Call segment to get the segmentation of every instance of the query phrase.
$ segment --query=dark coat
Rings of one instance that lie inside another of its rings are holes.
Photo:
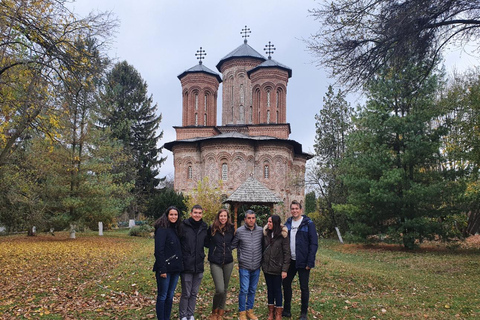
[[[233,226],[227,228],[226,233],[217,232],[212,237],[211,231],[211,227],[208,228],[207,233],[207,237],[205,242],[205,246],[209,249],[208,254],[208,261],[215,264],[221,265],[228,264],[233,262],[232,247],[232,242],[234,235],[234,230]]]
[[[158,228],[155,232],[155,252],[154,250],[155,262],[152,270],[162,274],[165,273],[177,273],[183,271],[183,262],[181,246],[180,240],[173,228]]]
[[[205,257],[204,246],[207,233],[207,224],[203,220],[200,226],[196,231],[193,227],[189,219],[187,219],[182,222],[182,235],[181,240],[183,259],[184,271],[182,272],[189,273],[200,273],[204,272],[204,263]]]
[[[287,272],[289,268],[290,264],[291,257],[290,252],[290,242],[288,236],[288,229],[283,225],[281,234],[272,239],[267,232],[268,228],[267,224],[263,230],[264,237],[263,239],[265,248],[263,253],[262,268],[263,272],[268,274],[277,275],[281,275],[282,272]]]
[[[296,264],[296,269],[309,267],[312,268],[315,266],[315,257],[318,247],[318,238],[315,226],[312,220],[307,216],[303,214],[303,219],[297,231],[296,236],[295,244]],[[289,239],[290,237],[290,232],[292,225],[292,217],[287,219],[285,225],[289,231]]]

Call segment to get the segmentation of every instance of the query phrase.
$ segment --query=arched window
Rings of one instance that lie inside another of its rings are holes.
[[[199,114],[195,113],[195,126],[198,126],[198,115]]]
[[[190,166],[192,165],[188,166],[187,177],[187,179],[192,179],[193,174],[192,171],[192,166]]]
[[[204,126],[207,126],[207,115],[205,112],[204,117]]]
[[[195,110],[198,110],[198,92],[195,92],[195,97],[194,95],[195,100],[194,102],[195,106]]]
[[[267,108],[269,108],[271,104],[271,93],[270,89],[267,89]]]
[[[267,110],[267,123],[270,123],[270,110]]]
[[[228,179],[228,167],[227,163],[222,163],[222,179],[223,181],[227,181]]]
[[[208,95],[209,94],[205,94],[204,99],[204,111],[207,111]]]
[[[268,179],[269,177],[269,165],[267,164],[265,165],[264,166],[264,179]]]
[[[244,107],[243,105],[240,105],[239,112],[239,123],[243,124],[244,122],[244,116],[245,112]]]

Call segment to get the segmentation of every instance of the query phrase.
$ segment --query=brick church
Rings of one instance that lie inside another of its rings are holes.
[[[174,159],[174,189],[178,192],[189,193],[199,181],[208,176],[210,182],[222,181],[225,197],[230,196],[248,177],[252,177],[276,194],[287,207],[293,199],[303,202],[305,165],[311,155],[302,151],[302,144],[289,139],[291,128],[286,117],[286,98],[288,81],[292,74],[292,69],[270,58],[274,48],[270,43],[265,46],[267,58],[248,45],[247,40],[249,29],[243,29],[244,43],[232,51],[219,61],[216,67],[220,74],[202,65],[202,59],[205,54],[201,47],[197,52],[198,64],[178,75],[182,89],[182,125],[174,127],[176,131],[176,140],[165,144],[165,148],[172,151]],[[222,124],[217,126],[217,97],[220,82],[222,84]]]

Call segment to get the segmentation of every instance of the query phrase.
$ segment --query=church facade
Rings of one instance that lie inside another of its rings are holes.
[[[245,37],[244,43],[221,59],[216,66],[220,74],[211,70],[202,64],[202,50],[198,51],[200,57],[199,64],[178,75],[182,89],[182,125],[174,127],[176,131],[176,140],[165,144],[164,147],[173,152],[174,161],[174,189],[178,192],[189,193],[206,176],[211,183],[222,182],[224,194],[227,198],[249,177],[253,177],[283,200],[286,207],[293,199],[303,203],[305,166],[311,155],[303,152],[301,144],[288,138],[292,130],[286,118],[287,85],[292,73],[291,69],[271,59],[273,45],[267,45],[268,59],[248,45]],[[217,100],[220,82],[222,85],[222,95],[221,125],[217,125]]]

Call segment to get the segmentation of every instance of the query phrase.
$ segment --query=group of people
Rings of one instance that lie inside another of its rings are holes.
[[[179,278],[181,279],[181,296],[179,306],[179,320],[193,320],[197,296],[204,273],[204,247],[208,247],[208,260],[215,289],[210,320],[223,320],[228,289],[234,262],[232,250],[236,248],[239,272],[240,289],[238,297],[239,320],[258,320],[253,310],[256,290],[262,268],[267,286],[269,320],[279,320],[283,317],[291,317],[292,281],[298,272],[301,292],[301,309],[300,320],[306,320],[309,300],[309,279],[310,271],[315,265],[315,257],[318,246],[318,238],[313,221],[303,214],[300,202],[293,201],[290,206],[291,217],[283,225],[278,215],[269,216],[267,224],[263,228],[257,225],[255,211],[246,210],[244,225],[235,230],[227,209],[221,209],[216,215],[211,227],[202,220],[203,210],[199,204],[192,207],[189,219],[180,221],[180,211],[175,207],[169,207],[164,214],[154,223],[155,231],[155,263],[153,269],[156,275],[158,295],[156,305],[157,319],[170,319],[174,294]]]

